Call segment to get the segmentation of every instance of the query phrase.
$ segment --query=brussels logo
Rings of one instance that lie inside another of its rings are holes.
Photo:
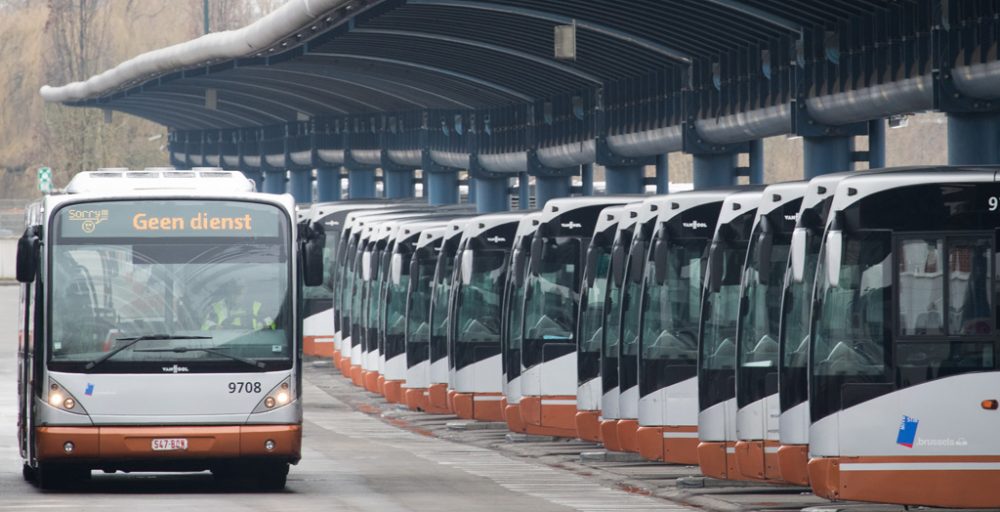
[[[918,419],[903,415],[897,436],[896,443],[907,448],[913,448],[919,421]]]

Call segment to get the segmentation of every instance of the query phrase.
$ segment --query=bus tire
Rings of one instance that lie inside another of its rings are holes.
[[[257,474],[258,486],[261,490],[268,491],[278,491],[283,490],[286,486],[289,467],[289,463],[274,463],[262,466]]]
[[[40,463],[34,471],[35,475],[35,482],[38,487],[43,490],[55,490],[64,489],[75,485],[82,481],[90,478],[91,474],[89,469],[85,468],[70,466],[56,466]]]
[[[25,481],[30,482],[35,482],[36,477],[36,473],[35,469],[30,466],[29,464],[25,463],[22,467],[22,476]]]

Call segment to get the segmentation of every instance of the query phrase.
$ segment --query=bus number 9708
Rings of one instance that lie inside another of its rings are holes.
[[[238,393],[261,393],[261,382],[228,382],[229,394]]]

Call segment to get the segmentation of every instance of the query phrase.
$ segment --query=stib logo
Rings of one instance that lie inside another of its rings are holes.
[[[896,443],[907,448],[912,448],[914,443],[919,422],[918,419],[904,415],[897,435]]]

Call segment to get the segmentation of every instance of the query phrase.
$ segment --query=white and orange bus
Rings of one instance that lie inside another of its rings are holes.
[[[212,471],[217,477],[252,479],[256,488],[283,489],[290,464],[299,462],[301,450],[301,322],[298,307],[303,277],[314,286],[322,277],[322,227],[295,227],[292,196],[254,193],[252,184],[239,172],[197,169],[193,171],[116,169],[79,173],[62,194],[46,196],[29,211],[28,226],[18,245],[17,278],[22,283],[19,360],[19,438],[25,478],[45,489],[90,477],[91,471]]]

